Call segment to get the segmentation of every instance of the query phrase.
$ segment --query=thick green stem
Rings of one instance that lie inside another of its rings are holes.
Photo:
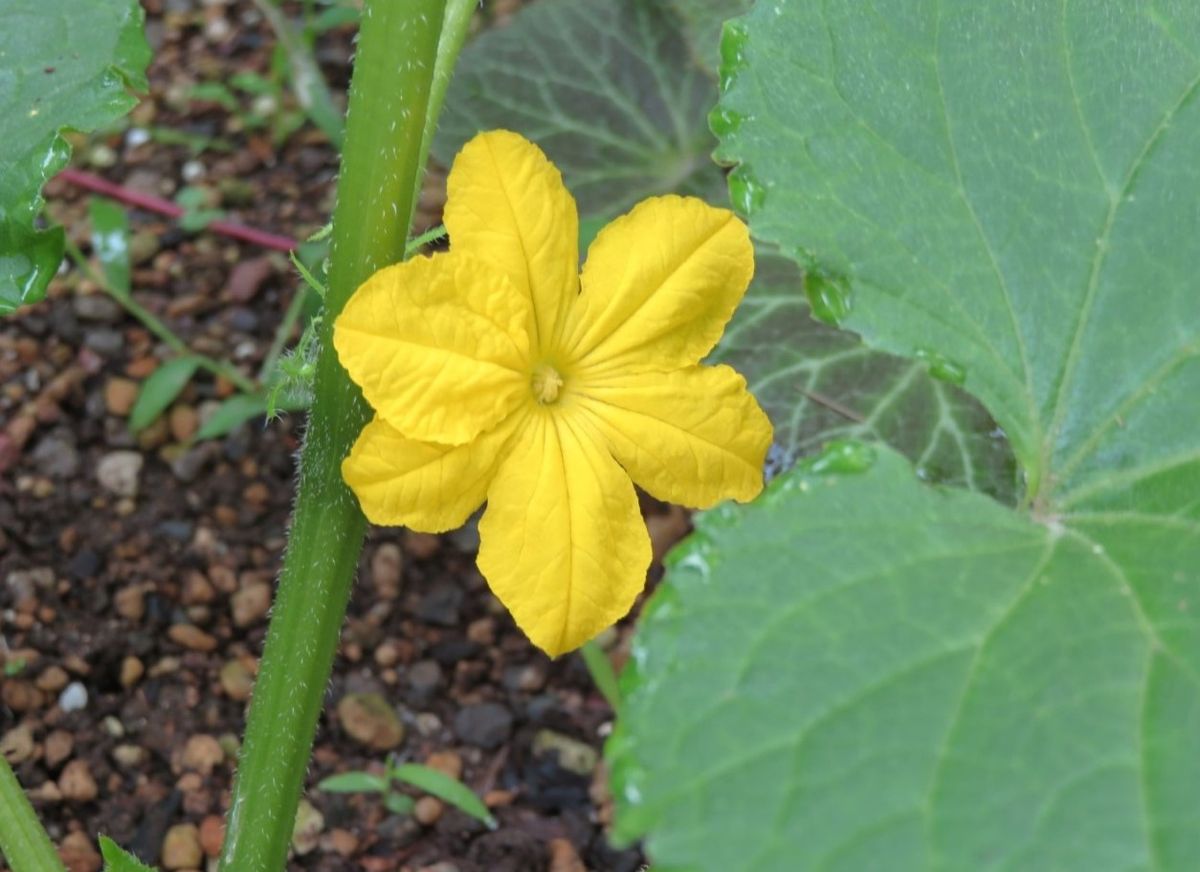
[[[326,317],[321,328],[322,349],[318,360],[314,401],[300,463],[299,485],[291,532],[260,671],[256,685],[229,815],[221,868],[230,872],[273,872],[284,867],[297,804],[361,546],[365,522],[354,497],[342,481],[340,465],[370,412],[337,360],[329,338],[334,319],[357,286],[377,269],[401,259],[414,205],[414,191],[424,160],[422,143],[446,0],[368,0],[364,6],[346,125],[346,144],[334,218]]]
[[[50,840],[5,758],[0,755],[0,852],[14,872],[62,872],[63,866]]]

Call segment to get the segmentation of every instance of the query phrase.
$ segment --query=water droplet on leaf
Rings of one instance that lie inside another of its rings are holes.
[[[966,368],[938,352],[925,348],[916,350],[915,356],[927,364],[931,376],[942,381],[956,385],[961,385],[965,382],[967,374]]]
[[[728,89],[736,75],[746,67],[745,47],[748,37],[748,30],[743,22],[736,20],[726,22],[723,28],[720,46],[720,90],[723,94]]]
[[[767,193],[765,186],[754,177],[745,165],[740,165],[728,176],[728,184],[731,202],[735,210],[747,217],[764,205]]]
[[[812,473],[860,473],[869,470],[876,458],[876,451],[872,446],[858,441],[840,439],[829,442],[821,453],[808,461],[807,466]]]
[[[804,289],[813,317],[832,326],[839,326],[851,311],[851,296],[849,283],[845,278],[824,273],[809,273],[805,276]]]
[[[735,132],[743,120],[743,116],[726,106],[719,104],[708,114],[708,122],[710,129],[714,135],[720,138]]]

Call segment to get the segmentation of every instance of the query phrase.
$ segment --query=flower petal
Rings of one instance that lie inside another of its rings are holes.
[[[377,414],[410,439],[460,445],[495,425],[515,407],[518,397],[528,393],[529,345],[525,327],[529,303],[513,289],[509,280],[462,252],[415,259],[379,270],[358,289],[336,320],[333,339],[340,360]]]
[[[535,645],[554,657],[579,646],[626,614],[643,587],[651,557],[650,543],[632,484],[587,422],[564,414],[537,411],[515,438],[488,492],[488,505],[480,524],[479,567],[491,587]]]
[[[772,425],[746,387],[745,379],[733,369],[723,366],[698,366],[672,372],[619,375],[580,387],[581,403],[597,422],[612,452],[637,484],[661,500],[704,509],[729,497],[744,502],[756,497],[762,489],[765,457],[772,440]]]
[[[562,343],[579,365],[600,368],[633,353],[652,354],[655,368],[668,369],[695,364],[712,349],[744,293],[753,273],[753,250],[745,225],[730,211],[712,207],[697,198],[666,196],[643,200],[632,211],[606,226],[590,246],[581,279],[582,292],[568,313]]]
[[[342,466],[343,478],[355,493],[365,514],[375,524],[406,526],[418,531],[434,533],[457,528],[483,503],[504,447],[514,428],[510,418],[465,445],[451,446],[408,439],[382,419],[377,418],[364,428]]]
[[[515,287],[534,301],[529,333],[535,347],[545,347],[554,336],[559,318],[578,290],[578,218],[574,199],[564,186],[559,172],[536,145],[510,131],[498,130],[478,134],[463,147],[456,158],[447,181],[448,197],[443,218],[454,248],[468,250],[508,276]]]

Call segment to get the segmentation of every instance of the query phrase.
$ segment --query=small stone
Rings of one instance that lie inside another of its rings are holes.
[[[72,299],[72,308],[76,316],[82,320],[100,323],[114,323],[120,320],[122,316],[121,306],[106,294],[81,294]]]
[[[45,762],[48,767],[55,769],[72,755],[74,747],[74,738],[72,734],[65,730],[58,729],[51,732],[44,740],[44,752]]]
[[[225,758],[225,752],[216,738],[210,735],[198,734],[190,737],[185,744],[182,754],[182,764],[185,769],[191,770],[206,776],[210,775],[216,767],[223,763]]]
[[[120,719],[113,715],[107,715],[102,722],[102,728],[107,735],[113,738],[122,738],[125,734],[125,728]]]
[[[467,639],[475,643],[484,646],[492,645],[495,640],[495,619],[487,616],[471,621],[467,629]]]
[[[117,355],[124,349],[125,341],[121,332],[107,327],[98,327],[84,331],[84,345],[98,356],[102,357],[112,357]]]
[[[493,789],[486,792],[483,797],[483,801],[486,807],[490,809],[505,807],[511,805],[516,797],[515,791],[500,789]]]
[[[171,471],[180,482],[190,483],[199,477],[200,473],[219,455],[220,450],[216,443],[206,441],[188,450],[171,462]]]
[[[374,659],[376,664],[384,668],[389,668],[396,665],[399,662],[401,654],[401,645],[395,640],[389,639],[382,642],[376,649],[374,653]]]
[[[124,587],[114,595],[114,605],[118,614],[127,620],[134,622],[140,621],[145,612],[145,589],[140,585],[135,584]]]
[[[547,679],[547,673],[546,666],[540,661],[526,664],[510,666],[505,669],[503,683],[509,690],[527,693],[536,693],[544,687]]]
[[[223,691],[233,700],[243,702],[250,698],[254,682],[254,674],[240,658],[227,661],[220,670],[219,679]]]
[[[407,676],[410,690],[409,701],[415,705],[422,705],[433,697],[443,680],[442,667],[434,660],[422,660],[413,664],[407,671]]]
[[[143,747],[132,744],[121,744],[113,748],[111,755],[116,763],[123,768],[128,769],[138,768],[144,764],[147,758],[147,751]]]
[[[406,531],[404,538],[404,551],[418,560],[427,560],[439,551],[441,546],[441,540],[436,535],[411,531]]]
[[[383,543],[374,552],[371,562],[371,576],[377,594],[384,599],[395,599],[400,593],[403,576],[403,554],[398,546],[393,543]]]
[[[69,479],[77,474],[81,465],[81,460],[73,438],[69,433],[54,431],[38,442],[31,455],[39,471],[52,478],[61,479]]]
[[[33,754],[35,745],[32,732],[28,726],[20,725],[6,732],[0,742],[0,754],[11,764],[19,764],[30,758]]]
[[[81,682],[76,681],[69,684],[64,688],[58,699],[58,704],[64,713],[85,709],[88,703],[88,692]]]
[[[189,650],[204,652],[212,652],[217,646],[217,639],[192,624],[174,624],[168,630],[168,636],[172,641]]]
[[[541,757],[554,752],[557,756],[558,765],[563,769],[589,778],[598,763],[598,752],[588,744],[560,733],[543,728],[535,734],[532,744],[532,750],[535,757]]]
[[[110,377],[106,383],[104,390],[105,407],[109,414],[121,417],[128,417],[135,403],[140,391],[139,383],[131,379],[120,377]]]
[[[341,828],[333,828],[323,841],[322,847],[328,852],[336,853],[344,858],[349,858],[357,852],[359,845],[359,840],[352,832]]]
[[[212,603],[216,596],[216,592],[211,583],[203,573],[196,571],[187,572],[181,593],[181,602],[186,606],[206,604]]]
[[[172,826],[167,832],[162,845],[161,862],[164,867],[169,870],[195,869],[200,867],[203,862],[204,854],[200,841],[198,828],[194,824],[186,823]]]
[[[440,583],[425,595],[418,604],[416,614],[422,620],[428,623],[446,627],[453,627],[459,624],[459,612],[464,595],[462,588],[450,583]]]
[[[549,844],[551,860],[548,872],[588,872],[574,846],[568,839],[559,837],[550,840]]]
[[[36,681],[37,687],[50,693],[55,693],[63,689],[68,683],[70,679],[66,671],[59,666],[55,665],[51,665],[39,675]]]
[[[121,664],[119,681],[124,688],[130,688],[138,682],[145,673],[145,667],[141,660],[134,655],[124,657]]]
[[[195,408],[186,404],[177,404],[171,410],[168,417],[168,424],[171,434],[175,441],[182,443],[190,441],[199,428],[199,416]]]
[[[441,818],[445,807],[442,802],[433,796],[424,796],[417,800],[413,809],[413,817],[424,826],[431,826]]]
[[[273,267],[269,257],[262,256],[239,261],[231,271],[228,283],[228,292],[231,299],[236,302],[242,303],[247,302],[255,297],[263,284],[271,275],[273,271]]]
[[[98,794],[98,787],[91,773],[88,763],[80,758],[68,762],[58,780],[57,785],[65,799],[78,802],[89,802],[95,799]]]
[[[198,835],[202,850],[206,857],[213,858],[219,856],[223,844],[225,832],[225,825],[223,819],[217,815],[208,815],[202,821],[199,827]]]
[[[469,744],[488,750],[495,749],[507,741],[513,730],[513,716],[509,710],[497,703],[480,703],[466,706],[457,713],[454,720],[454,731],[461,740]]]
[[[359,743],[375,750],[390,750],[399,746],[404,738],[405,730],[396,713],[383,697],[376,693],[352,693],[344,696],[337,705],[337,714],[344,730]]]
[[[319,845],[319,838],[324,826],[324,816],[306,799],[301,799],[297,808],[291,844],[296,854],[303,856],[313,851]]]
[[[270,584],[265,582],[253,582],[234,594],[231,600],[231,610],[234,624],[241,629],[256,623],[266,616],[271,606],[272,588]]]
[[[430,754],[426,760],[424,765],[439,771],[456,780],[461,778],[463,770],[463,762],[461,756],[452,751],[437,751]]]
[[[96,474],[100,485],[114,495],[124,497],[136,497],[139,487],[139,478],[144,462],[143,456],[139,452],[121,450],[112,452],[103,456],[98,463]]]
[[[102,866],[102,858],[93,846],[91,840],[87,834],[78,830],[67,835],[63,840],[58,850],[58,855],[68,872],[99,872]]]
[[[5,581],[5,586],[10,593],[15,604],[34,603],[38,598],[37,592],[39,588],[48,588],[53,586],[55,578],[53,570],[47,567],[26,570],[16,570],[7,574]]]
[[[419,868],[416,872],[460,872],[459,867],[450,861],[439,861],[439,862]]]

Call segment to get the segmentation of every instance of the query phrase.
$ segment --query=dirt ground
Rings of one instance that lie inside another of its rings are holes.
[[[190,446],[189,439],[231,386],[202,374],[159,422],[134,437],[125,423],[139,382],[172,354],[73,268],[56,279],[48,300],[0,323],[0,656],[3,662],[0,744],[73,871],[99,869],[94,840],[102,833],[165,868],[204,868],[214,863],[244,718],[285,538],[303,416],[246,424],[225,438]],[[597,755],[614,717],[576,654],[553,662],[531,647],[487,589],[474,564],[476,533],[471,527],[440,538],[378,528],[369,534],[309,770],[305,831],[295,839],[290,869],[452,872],[632,872],[644,863],[638,849],[611,849],[604,834],[611,812]],[[301,239],[325,223],[332,203],[337,156],[320,133],[306,125],[280,146],[223,106],[187,96],[196,82],[225,81],[239,71],[267,72],[273,35],[251,2],[145,0],[152,46],[151,93],[134,112],[129,127],[78,141],[74,164],[131,188],[169,198],[184,185],[203,186],[231,220]],[[194,348],[232,362],[253,376],[298,282],[284,257],[132,209],[135,294]],[[493,832],[437,800],[423,799],[412,816],[391,815],[375,796],[327,794],[314,786],[333,773],[378,768],[389,751],[457,774],[488,801],[501,825]],[[47,188],[48,210],[88,252],[86,193],[57,180]],[[316,55],[336,90],[347,84],[353,26],[323,36]],[[684,513],[645,501],[657,555],[688,529]],[[420,223],[436,223],[442,196],[436,171],[422,199]],[[628,644],[628,622],[603,640],[618,665]]]

